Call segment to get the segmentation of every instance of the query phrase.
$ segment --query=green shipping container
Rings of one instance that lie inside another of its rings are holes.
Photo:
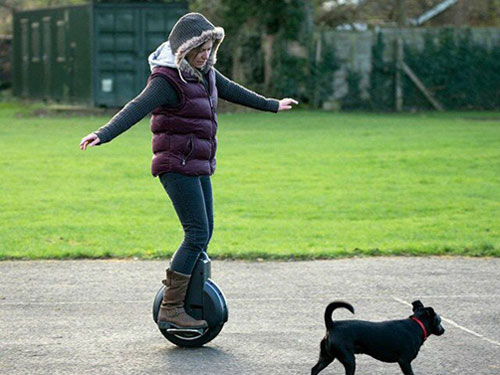
[[[90,105],[111,107],[124,105],[144,88],[149,72],[147,60],[149,54],[165,41],[171,29],[179,17],[188,12],[187,3],[115,3],[95,2],[91,4],[13,12],[13,94],[20,97]]]

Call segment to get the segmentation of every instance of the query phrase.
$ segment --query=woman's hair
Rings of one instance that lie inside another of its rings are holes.
[[[203,46],[206,42],[203,43],[195,47],[189,51],[186,55],[186,61],[187,59],[189,64],[188,56],[189,58],[191,55],[195,55],[199,53],[203,48]],[[192,67],[200,83],[203,79],[200,70],[193,66]],[[212,42],[212,47],[210,48],[213,48],[213,40],[211,40]]]
[[[207,42],[205,42],[201,44],[191,50],[188,54],[193,53],[191,52],[195,53],[193,52],[199,53],[203,48],[202,49],[203,45]],[[212,43],[214,42],[211,39]]]

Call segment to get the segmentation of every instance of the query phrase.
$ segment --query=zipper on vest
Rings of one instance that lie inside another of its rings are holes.
[[[187,161],[190,157],[192,154],[194,150],[194,143],[193,136],[190,136],[189,139],[188,143],[187,148],[189,151],[184,157],[181,163],[183,167],[184,166],[185,166]]]
[[[211,135],[213,138],[215,132],[214,130],[215,114],[215,110],[213,101],[209,90],[206,86],[205,88],[208,96],[208,99],[211,111],[211,118],[212,124]]]
[[[208,77],[207,76],[206,84],[206,86],[204,82],[203,85],[204,87],[208,98],[212,116],[212,121],[214,118],[214,114],[215,110],[214,105],[211,94],[210,85],[210,81]]]
[[[213,139],[215,136],[215,114],[214,101],[213,103],[210,87],[210,80],[207,74],[207,85],[203,84],[207,93],[207,95],[211,111],[211,120],[212,124],[211,129],[211,147],[209,159],[210,161],[214,157],[215,151],[215,143]],[[213,174],[212,167],[210,164],[210,169]]]

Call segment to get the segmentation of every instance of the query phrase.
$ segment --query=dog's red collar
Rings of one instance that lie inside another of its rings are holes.
[[[409,317],[413,320],[417,323],[418,323],[421,328],[422,328],[424,335],[424,340],[426,340],[428,336],[427,330],[422,322],[417,318],[413,316],[411,317]]]

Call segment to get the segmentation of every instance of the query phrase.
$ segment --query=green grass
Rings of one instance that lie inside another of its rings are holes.
[[[209,251],[212,256],[244,259],[267,258],[323,258],[359,255],[437,255],[500,256],[500,114],[462,113],[430,114],[354,114],[292,111],[275,115],[264,113],[224,114],[219,116],[219,138],[218,169],[213,178],[215,206],[215,232]],[[182,230],[160,182],[150,176],[151,145],[147,118],[111,143],[82,152],[77,148],[81,138],[107,121],[105,117],[21,117],[15,114],[23,109],[17,104],[0,103],[0,222],[0,259],[19,258],[72,258],[129,257],[152,258],[172,255],[182,238]],[[471,117],[485,118],[489,121],[476,121]]]

